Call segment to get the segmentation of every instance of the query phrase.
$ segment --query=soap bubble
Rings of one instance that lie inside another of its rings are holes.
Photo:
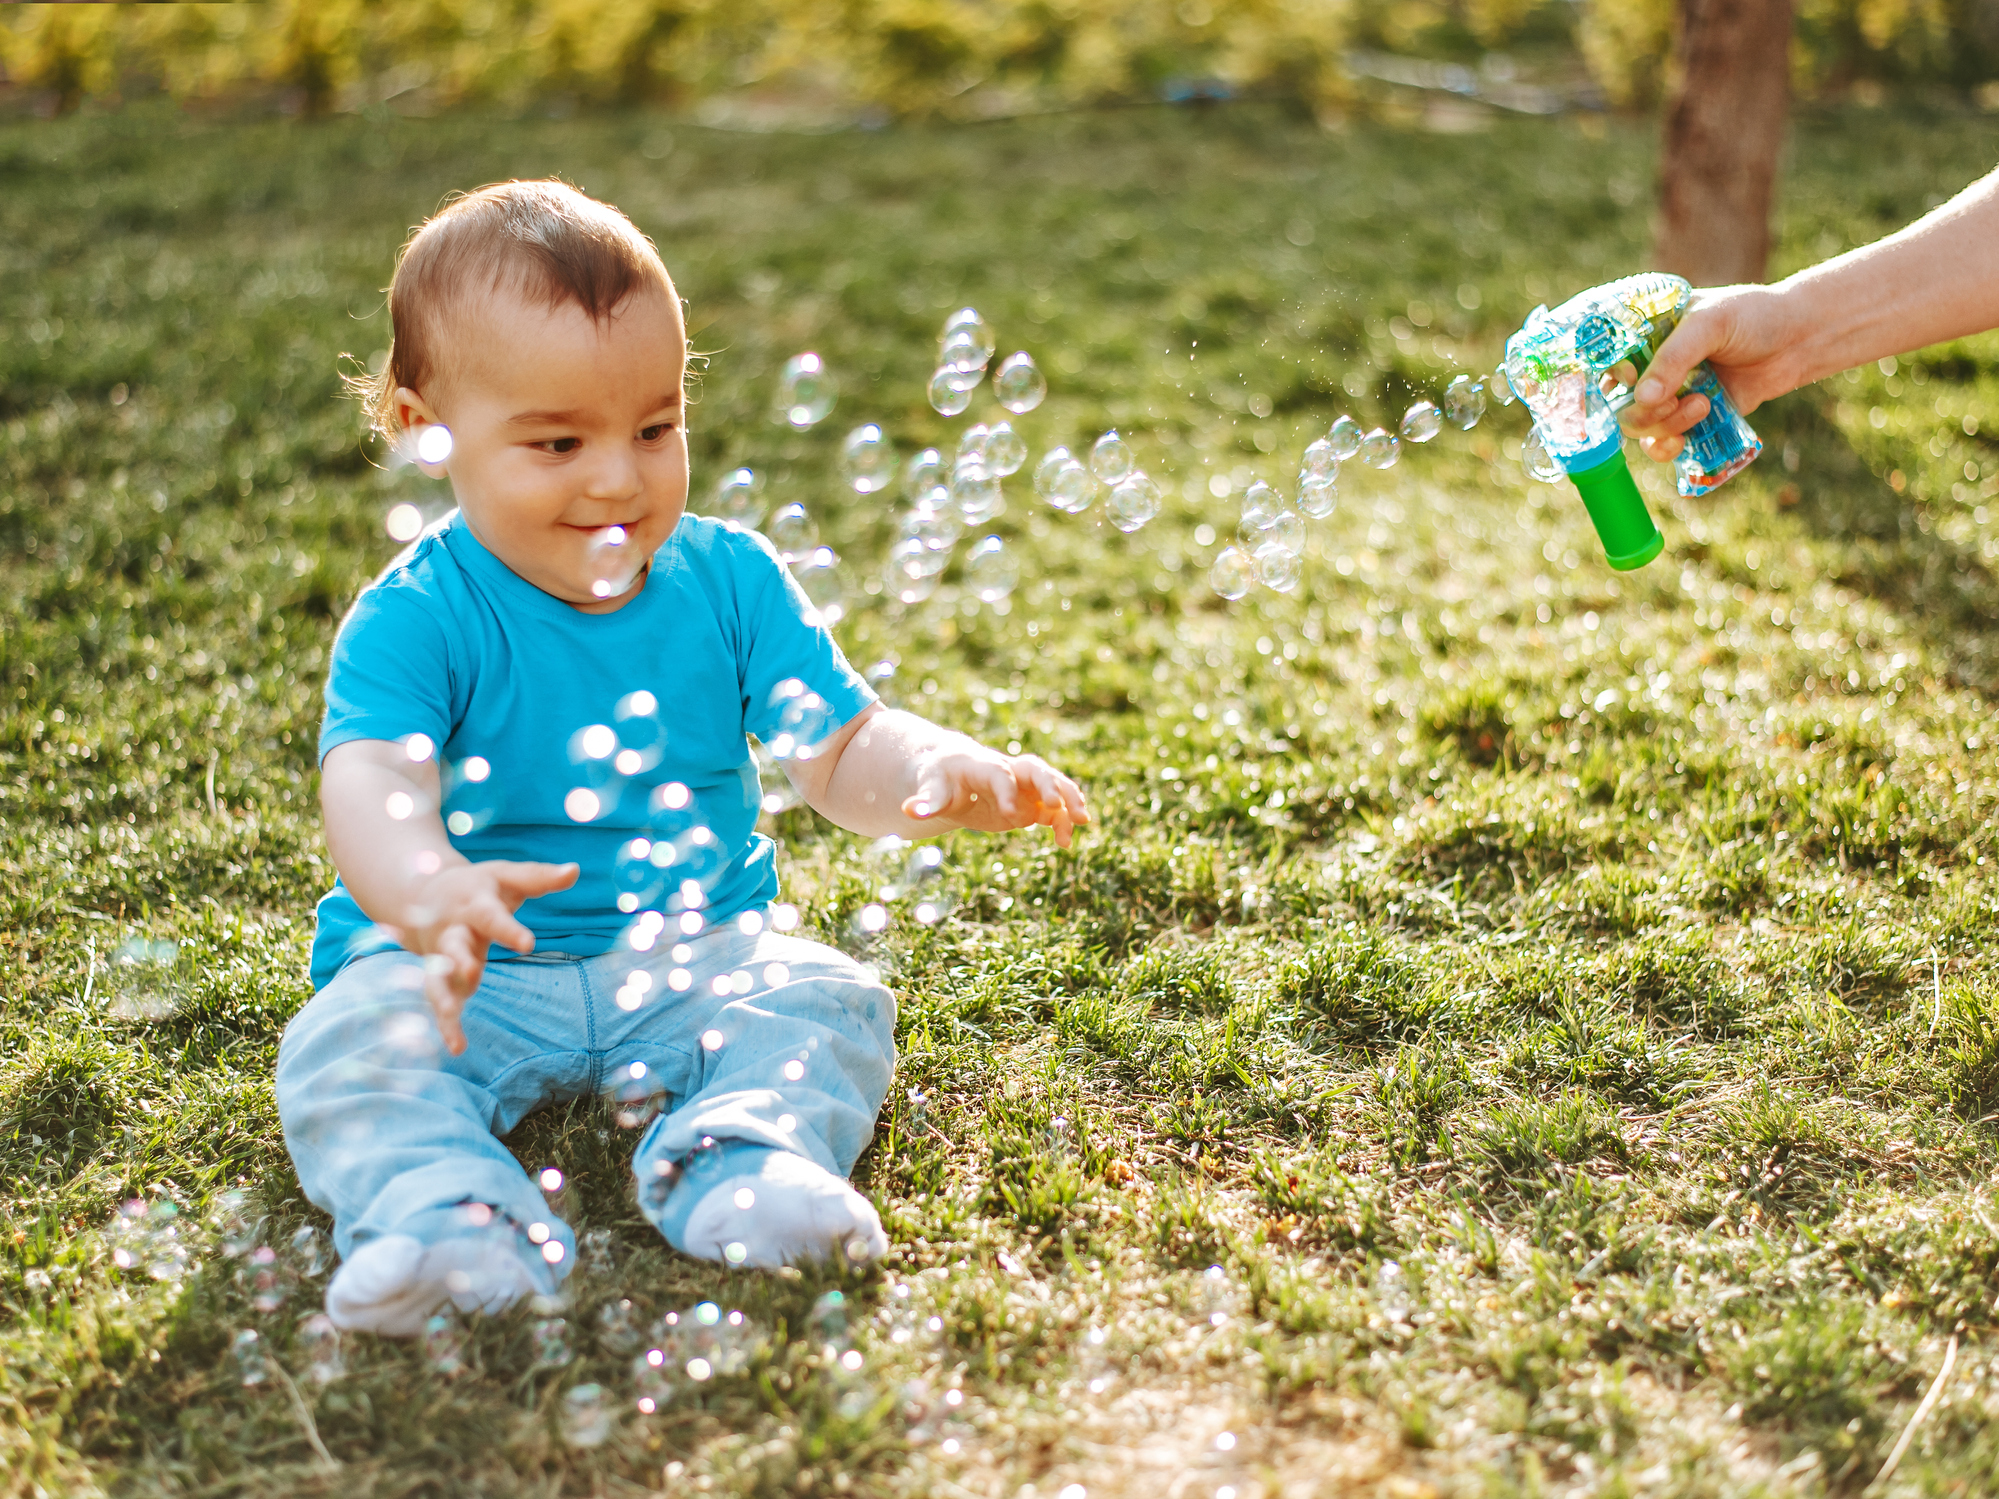
[[[815,425],[832,411],[837,401],[838,382],[826,368],[819,354],[809,351],[795,356],[786,363],[781,374],[777,403],[778,420],[802,432]]]
[[[906,859],[899,880],[880,889],[881,898],[886,901],[899,900],[932,887],[941,879],[944,860],[942,849],[934,844],[925,843],[913,848]]]
[[[708,509],[710,515],[740,529],[754,529],[764,514],[763,478],[749,467],[739,467],[722,476]]]
[[[1103,434],[1092,447],[1089,466],[1095,477],[1107,484],[1118,484],[1135,472],[1135,460],[1129,446],[1114,429]]]
[[[1113,524],[1122,532],[1133,533],[1158,515],[1161,507],[1161,495],[1158,485],[1142,470],[1135,470],[1112,489],[1106,508]]]
[[[615,703],[613,715],[614,732],[619,748],[613,757],[613,765],[621,774],[632,775],[654,768],[663,756],[667,735],[657,696],[649,690],[641,689],[624,695]]]
[[[1215,592],[1225,599],[1238,600],[1245,596],[1256,581],[1256,565],[1251,555],[1235,545],[1224,549],[1216,558],[1210,570],[1210,582]]]
[[[244,1387],[255,1387],[270,1379],[270,1365],[258,1331],[244,1328],[235,1334],[230,1349],[230,1363],[233,1374]]]
[[[805,622],[833,629],[847,613],[845,590],[838,572],[838,556],[830,548],[821,546],[793,568],[793,575],[813,607]]]
[[[1015,473],[1024,465],[1027,455],[1027,445],[1006,420],[994,424],[988,435],[985,452],[987,464],[996,475],[1005,476]]]
[[[788,565],[798,562],[811,554],[818,546],[818,526],[803,505],[794,501],[780,508],[772,518],[765,534],[780,557]]]
[[[1275,544],[1302,557],[1304,551],[1307,533],[1303,519],[1295,513],[1287,510],[1274,517],[1269,526],[1262,530],[1259,545]]]
[[[236,1276],[239,1288],[251,1305],[261,1313],[272,1313],[285,1301],[288,1289],[278,1263],[276,1251],[267,1245],[252,1250],[239,1264]]]
[[[1537,429],[1531,429],[1522,446],[1522,463],[1525,470],[1532,478],[1545,483],[1555,483],[1565,477],[1565,471],[1548,451]]]
[[[401,503],[390,508],[385,518],[385,530],[390,538],[399,543],[407,543],[416,539],[423,527],[422,513],[413,504]]]
[[[1442,430],[1442,413],[1435,404],[1427,400],[1419,400],[1409,407],[1402,418],[1399,428],[1402,438],[1413,443],[1422,444],[1434,439]]]
[[[346,1368],[340,1330],[324,1312],[307,1314],[297,1326],[296,1343],[304,1357],[304,1374],[312,1383],[323,1386],[345,1376]]]
[[[1305,450],[1301,464],[1300,475],[1301,480],[1313,477],[1330,477],[1336,475],[1341,461],[1329,440],[1323,437],[1313,441]]]
[[[448,1378],[463,1372],[465,1365],[465,1334],[457,1318],[450,1313],[440,1312],[429,1317],[424,1324],[421,1337],[424,1356],[431,1369],[439,1375]]]
[[[442,465],[451,457],[454,447],[453,435],[448,428],[441,424],[428,424],[418,430],[414,444],[417,461],[432,465]]]
[[[1243,522],[1258,529],[1265,527],[1284,509],[1282,497],[1268,483],[1258,480],[1248,486],[1242,498],[1241,513]]]
[[[843,470],[848,482],[856,492],[863,494],[873,493],[887,487],[895,472],[896,458],[893,446],[879,425],[870,423],[853,430],[844,440],[842,452]]]
[[[613,1421],[610,1403],[602,1386],[594,1383],[574,1386],[564,1396],[562,1411],[562,1427],[565,1440],[573,1447],[595,1447],[603,1444],[610,1437]]]
[[[892,549],[884,567],[883,582],[890,596],[898,602],[907,605],[919,603],[930,597],[935,591],[942,563],[932,564],[932,559],[941,555],[924,547],[921,542],[913,539],[898,542]]]
[[[937,448],[926,448],[917,454],[904,469],[904,494],[913,501],[924,499],[931,490],[945,485],[948,478],[948,466]]]
[[[666,1096],[663,1084],[644,1063],[636,1061],[613,1070],[607,1090],[615,1121],[622,1129],[638,1129],[648,1124],[662,1111]]]
[[[629,1353],[637,1347],[640,1339],[640,1330],[637,1324],[634,1303],[628,1299],[619,1299],[604,1303],[598,1314],[598,1341],[608,1351],[614,1353]]]
[[[925,550],[936,558],[934,570],[941,569],[943,560],[962,533],[962,520],[947,491],[938,491],[939,501],[926,501],[914,507],[902,516],[898,528],[898,540],[920,542]]]
[[[980,458],[967,458],[954,467],[949,493],[966,525],[981,525],[1001,513],[1005,506],[1000,480]]]
[[[1095,500],[1097,485],[1089,470],[1063,446],[1049,450],[1037,465],[1034,478],[1035,490],[1052,506],[1068,513],[1081,513]]]
[[[587,548],[586,566],[592,577],[591,592],[597,598],[608,598],[621,594],[629,588],[645,564],[645,559],[629,543],[629,536],[624,526],[612,525],[592,532]]]
[[[132,937],[122,942],[111,953],[101,990],[108,1015],[114,1019],[154,1021],[168,1018],[179,1009],[181,987],[176,974],[180,950],[174,941]]]
[[[1330,476],[1306,478],[1301,484],[1297,502],[1297,510],[1305,516],[1316,519],[1330,515],[1336,507],[1338,498],[1336,480]]]
[[[1360,452],[1363,436],[1361,426],[1349,415],[1343,415],[1332,424],[1326,437],[1335,458],[1343,462]]]
[[[453,837],[465,837],[481,830],[492,822],[497,810],[498,789],[493,780],[490,762],[481,756],[472,755],[444,764],[442,785],[444,821],[448,831]]]
[[[996,349],[996,337],[991,326],[975,308],[964,307],[951,314],[945,321],[940,336],[940,365],[961,371],[974,370],[983,372]]]
[[[987,536],[971,548],[965,564],[965,580],[968,587],[985,603],[997,603],[1012,592],[1018,580],[1018,565],[998,536]]]
[[[1461,430],[1469,430],[1476,426],[1486,409],[1486,393],[1482,382],[1468,375],[1459,375],[1451,381],[1445,393],[1444,406],[1448,419]]]
[[[251,1201],[249,1193],[241,1189],[229,1189],[217,1195],[210,1207],[208,1221],[218,1238],[224,1256],[237,1259],[250,1252],[260,1242],[265,1221],[263,1216],[250,1211]]]
[[[1396,436],[1381,428],[1376,428],[1369,431],[1362,439],[1360,456],[1365,463],[1372,467],[1386,469],[1394,466],[1400,455],[1400,441]]]
[[[299,1275],[308,1278],[318,1278],[331,1264],[330,1251],[324,1234],[315,1226],[305,1225],[294,1232],[290,1244],[290,1256],[292,1267]]]
[[[1278,592],[1289,592],[1300,581],[1301,561],[1298,553],[1288,550],[1278,543],[1270,542],[1258,548],[1254,555],[1258,578],[1266,586]]]
[[[185,1275],[189,1257],[187,1247],[180,1241],[177,1223],[178,1209],[171,1201],[132,1199],[122,1204],[105,1232],[114,1265],[121,1270],[138,1272],[162,1282],[177,1282]]]
[[[969,426],[962,432],[954,449],[953,460],[954,468],[974,460],[984,462],[992,430],[986,424],[976,423]]]
[[[566,1366],[575,1360],[566,1319],[556,1317],[540,1320],[534,1326],[531,1334],[535,1352],[534,1368],[557,1368]]]
[[[1015,414],[1024,414],[1039,406],[1047,394],[1047,381],[1030,355],[1023,351],[1008,356],[995,371],[993,382],[996,396],[1002,407]]]
[[[962,414],[971,404],[971,392],[958,384],[952,371],[942,368],[933,373],[927,391],[928,402],[940,415],[951,417]]]

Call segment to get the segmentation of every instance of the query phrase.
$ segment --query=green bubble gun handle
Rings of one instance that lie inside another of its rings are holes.
[[[1665,544],[1626,465],[1617,415],[1632,399],[1631,390],[1612,374],[1625,362],[1641,373],[1683,315],[1691,297],[1690,284],[1677,276],[1650,272],[1593,288],[1552,309],[1538,307],[1507,343],[1502,375],[1531,411],[1539,442],[1578,488],[1614,570],[1635,570],[1659,555]],[[1696,367],[1682,391],[1707,395],[1711,412],[1690,432],[1675,466],[1681,495],[1707,494],[1754,460],[1764,445],[1733,405],[1706,363]]]

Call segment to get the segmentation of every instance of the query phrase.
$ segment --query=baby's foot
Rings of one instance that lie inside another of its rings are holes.
[[[757,1174],[730,1177],[709,1190],[692,1209],[684,1234],[685,1251],[698,1257],[761,1268],[772,1268],[809,1259],[842,1258],[856,1262],[874,1259],[887,1252],[887,1240],[875,1208],[847,1182],[800,1155],[774,1150],[765,1157]]]
[[[422,1331],[425,1320],[448,1301],[462,1311],[498,1312],[542,1288],[505,1234],[451,1237],[429,1245],[399,1233],[374,1239],[359,1247],[340,1266],[328,1286],[325,1305],[330,1320],[340,1328],[396,1336],[414,1336]]]

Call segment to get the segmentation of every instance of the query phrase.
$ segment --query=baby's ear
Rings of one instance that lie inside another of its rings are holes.
[[[403,431],[419,425],[439,423],[439,419],[419,393],[408,387],[398,386],[393,393],[392,406],[398,428]]]

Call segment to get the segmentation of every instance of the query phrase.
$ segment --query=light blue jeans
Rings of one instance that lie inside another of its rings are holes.
[[[521,1228],[542,1222],[564,1249],[553,1276],[563,1278],[575,1261],[574,1237],[500,1138],[541,1105],[585,1095],[608,1095],[626,1119],[658,1109],[633,1158],[641,1209],[677,1249],[692,1207],[715,1180],[753,1172],[771,1149],[792,1151],[845,1178],[869,1141],[894,1068],[894,998],[865,968],[835,949],[768,930],[747,936],[731,921],[677,945],[671,929],[646,953],[622,950],[591,959],[550,952],[490,963],[462,1018],[468,1044],[462,1056],[448,1055],[422,990],[422,959],[404,952],[379,953],[349,964],[296,1015],[283,1036],[276,1069],[276,1095],[287,1144],[306,1196],[333,1216],[335,1245],[343,1256],[374,1237],[401,1232],[428,1243],[453,1231],[462,1203],[486,1204]]]

